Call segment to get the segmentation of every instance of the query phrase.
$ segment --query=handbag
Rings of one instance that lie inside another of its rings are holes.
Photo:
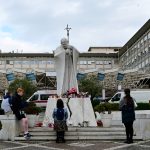
[[[67,124],[65,120],[55,120],[54,123],[54,130],[57,131],[68,131],[68,127]]]
[[[138,106],[135,100],[133,100],[134,102],[134,108],[138,108],[136,107]]]

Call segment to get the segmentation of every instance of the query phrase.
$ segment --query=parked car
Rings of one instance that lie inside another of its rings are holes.
[[[104,97],[94,97],[93,100],[96,100],[100,102],[108,102],[109,101],[111,97],[105,97],[105,99],[102,98]]]
[[[141,103],[141,102],[145,103],[149,103],[150,101],[150,89],[145,90],[147,89],[141,89],[139,90],[131,90],[130,95],[131,93],[131,96],[135,99],[137,103]],[[125,95],[124,96],[124,91],[119,91],[121,92],[118,92],[111,98],[109,102],[119,103],[119,102]]]
[[[37,105],[35,106],[42,107],[46,107],[47,103],[49,97],[53,97],[57,95],[57,91],[55,90],[39,90],[35,92],[27,101],[28,102],[33,102]]]

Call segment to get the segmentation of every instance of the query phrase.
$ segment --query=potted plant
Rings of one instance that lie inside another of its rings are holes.
[[[25,108],[24,109],[25,114],[27,114],[27,116],[29,123],[29,127],[34,127],[36,123],[37,117],[40,112],[42,112],[42,110],[39,106],[38,108],[35,103],[31,102],[29,102],[27,107]]]
[[[111,104],[107,102],[103,103],[101,103],[95,107],[95,111],[99,112],[101,115],[101,120],[103,124],[103,127],[110,127],[111,125],[112,118],[111,109]]]

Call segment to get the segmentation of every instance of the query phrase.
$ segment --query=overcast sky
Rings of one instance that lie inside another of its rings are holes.
[[[13,51],[17,52],[51,52],[60,44],[60,40],[62,37],[66,37],[66,32],[64,29],[68,23],[71,28],[72,28],[70,32],[70,44],[74,45],[80,52],[86,52],[90,46],[123,46],[138,30],[150,17],[150,0],[0,0],[0,49],[4,52],[9,52]]]

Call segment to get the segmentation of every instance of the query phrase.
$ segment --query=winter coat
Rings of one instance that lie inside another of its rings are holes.
[[[119,104],[119,107],[122,113],[122,123],[125,123],[123,124],[133,122],[135,119],[135,112],[134,103],[132,104],[134,105],[127,105],[126,102],[125,98],[122,98]],[[134,101],[134,99],[132,100]]]
[[[25,116],[22,110],[23,108],[21,96],[16,93],[13,97],[12,95],[12,108],[13,112],[18,120],[22,120],[20,119],[25,118]]]

